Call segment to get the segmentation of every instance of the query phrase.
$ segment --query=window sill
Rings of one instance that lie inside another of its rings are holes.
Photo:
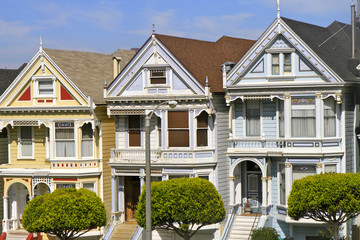
[[[293,82],[295,79],[295,77],[290,75],[271,75],[273,76],[268,76],[267,79],[269,82]]]
[[[17,160],[20,161],[18,160],[23,161],[35,161],[36,159],[32,157],[18,157]]]
[[[150,89],[165,88],[169,88],[170,90],[170,86],[166,84],[152,84],[149,86],[144,87],[144,89]]]

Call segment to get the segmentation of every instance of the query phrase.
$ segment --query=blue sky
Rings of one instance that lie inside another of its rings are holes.
[[[152,24],[155,24],[156,33],[213,41],[224,35],[252,39],[257,39],[276,17],[276,0],[134,0],[38,0],[34,1],[24,0],[2,0],[0,11],[0,68],[16,68],[33,57],[39,47],[39,37],[43,36],[44,47],[49,48],[111,53],[120,48],[128,49],[140,47],[152,33]],[[326,26],[335,20],[350,24],[350,10],[351,0],[280,0],[281,16],[322,26]]]

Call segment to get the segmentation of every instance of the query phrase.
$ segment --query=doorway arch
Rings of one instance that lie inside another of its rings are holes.
[[[8,211],[9,224],[9,228],[12,229],[18,229],[20,226],[20,220],[21,220],[24,209],[30,199],[30,194],[28,189],[24,184],[17,182],[10,185],[8,191],[7,190],[8,202],[8,209],[4,209],[4,211]]]

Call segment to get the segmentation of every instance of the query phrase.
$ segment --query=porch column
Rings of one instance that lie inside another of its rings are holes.
[[[111,184],[112,200],[112,212],[114,215],[117,211],[117,199],[116,195],[117,197],[116,191],[117,187],[116,186],[116,177],[117,176],[113,175],[111,177]]]
[[[235,194],[234,183],[235,177],[231,176],[230,178],[229,176],[230,191],[230,205],[233,206],[234,204],[234,192]]]
[[[8,215],[8,210],[9,208],[8,203],[9,197],[7,196],[3,196],[3,223],[2,221],[3,227],[3,232],[8,232],[9,228]]]
[[[290,193],[292,184],[292,179],[291,175],[292,171],[292,164],[287,162],[285,164],[285,193],[286,205],[287,203],[287,199]]]
[[[261,177],[262,183],[262,207],[266,207],[267,205],[267,177]]]
[[[145,177],[143,176],[138,177],[140,178],[140,191],[142,192],[143,187],[145,184]]]
[[[272,205],[272,176],[268,176],[268,186],[267,184],[268,190],[268,205]]]

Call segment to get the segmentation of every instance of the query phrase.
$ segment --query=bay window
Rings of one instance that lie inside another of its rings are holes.
[[[74,127],[74,123],[72,122],[56,122],[55,125],[55,132],[56,152],[56,157],[75,157],[75,144]]]
[[[86,124],[84,124],[82,128],[82,157],[92,157],[93,155],[93,130],[90,122]]]
[[[189,147],[189,125],[188,112],[186,111],[169,111],[168,114],[168,131],[169,147]]]
[[[292,137],[315,137],[316,133],[315,128],[316,130],[315,124],[316,126],[315,115],[315,97],[292,97],[291,102],[291,115]]]
[[[250,101],[246,101],[246,135],[249,136],[260,136],[260,102],[256,100],[248,100]]]

